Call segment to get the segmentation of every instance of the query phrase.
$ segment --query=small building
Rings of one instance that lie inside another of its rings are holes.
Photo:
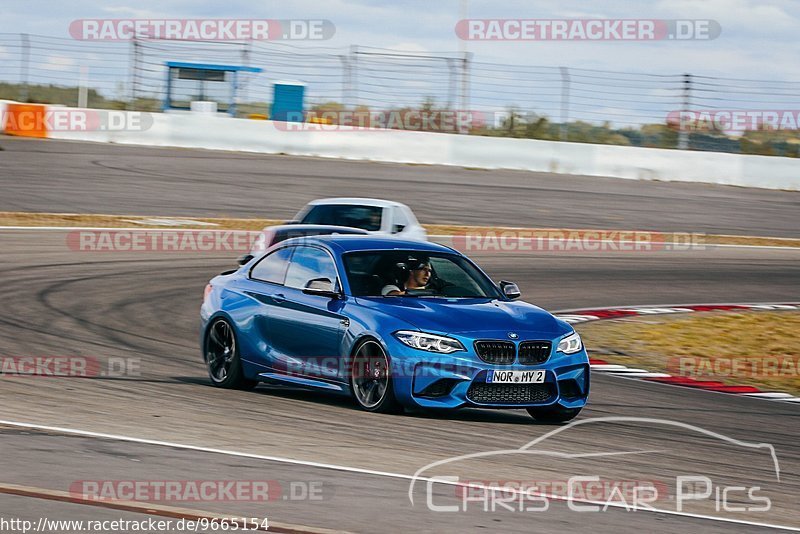
[[[263,69],[255,67],[178,62],[166,62],[167,71],[166,94],[161,110],[192,110],[192,102],[216,102],[216,111],[225,112],[235,117],[237,96],[239,88],[239,74],[243,72],[250,73],[260,73]]]

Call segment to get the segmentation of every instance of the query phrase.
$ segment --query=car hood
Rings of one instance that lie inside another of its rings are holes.
[[[362,306],[382,312],[409,323],[421,330],[449,334],[461,334],[465,335],[495,332],[515,332],[521,335],[525,333],[535,333],[552,337],[568,333],[572,330],[570,326],[554,317],[546,311],[529,303],[518,301],[513,302],[490,299],[459,299],[404,297],[359,297],[358,301]]]

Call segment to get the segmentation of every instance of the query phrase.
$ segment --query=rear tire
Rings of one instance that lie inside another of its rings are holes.
[[[359,407],[366,411],[378,413],[400,413],[402,408],[395,398],[393,381],[390,371],[389,359],[382,347],[377,341],[369,339],[361,343],[355,351],[352,360],[349,384],[352,394]]]
[[[581,408],[566,408],[558,405],[556,406],[537,408],[527,408],[528,413],[537,421],[544,423],[563,423],[572,420],[581,412]]]
[[[209,376],[214,386],[229,389],[237,389],[248,390],[257,386],[258,381],[248,379],[244,376],[234,329],[228,320],[224,318],[216,318],[206,331],[204,346],[204,358]]]

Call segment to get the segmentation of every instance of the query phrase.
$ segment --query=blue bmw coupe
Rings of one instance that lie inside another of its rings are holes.
[[[503,281],[496,285],[475,263],[457,251],[435,243],[342,235],[289,239],[245,262],[240,268],[214,277],[207,286],[201,310],[201,347],[212,384],[227,388],[250,388],[262,381],[276,381],[351,395],[364,410],[387,413],[407,408],[525,408],[537,421],[562,422],[575,418],[587,401],[590,378],[588,357],[578,333],[569,325],[534,305],[515,300],[521,296],[515,284]]]

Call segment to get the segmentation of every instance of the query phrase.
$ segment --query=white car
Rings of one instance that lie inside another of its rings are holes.
[[[289,224],[320,225],[331,225],[358,228],[365,230],[371,234],[386,235],[405,239],[422,240],[427,240],[427,234],[409,207],[402,203],[378,199],[358,198],[330,198],[315,200],[307,204],[295,217]]]
[[[244,255],[239,258],[240,265],[246,263],[255,256],[280,242],[297,237],[307,237],[332,234],[368,235],[370,233],[361,229],[350,227],[319,225],[287,224],[285,225],[271,226],[263,228],[260,234],[254,242],[251,250],[249,254]]]

